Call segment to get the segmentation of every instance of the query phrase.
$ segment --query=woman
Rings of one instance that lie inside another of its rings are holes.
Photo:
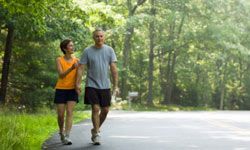
[[[60,47],[64,55],[56,59],[57,69],[58,74],[59,76],[55,89],[56,89],[54,103],[56,104],[58,119],[58,124],[60,132],[59,132],[62,143],[66,145],[71,145],[72,143],[73,142],[69,139],[70,131],[72,126],[73,110],[76,103],[78,103],[78,95],[75,90],[75,86],[76,74],[79,60],[75,57],[73,55],[74,51],[73,47],[74,49],[73,41],[69,39],[66,39],[61,42]],[[66,110],[66,115],[65,132],[64,129],[64,116]]]

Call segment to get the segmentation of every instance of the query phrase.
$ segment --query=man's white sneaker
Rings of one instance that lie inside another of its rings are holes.
[[[91,129],[91,136],[92,134],[91,139],[95,146],[96,145],[100,145],[100,137],[99,133],[96,133],[94,129]]]
[[[101,144],[100,141],[101,138],[99,134],[95,134],[97,135],[93,138],[93,141],[94,145],[100,145]]]

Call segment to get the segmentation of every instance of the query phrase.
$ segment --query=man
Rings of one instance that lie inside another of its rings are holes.
[[[110,83],[109,70],[110,69],[112,75],[113,83],[113,94],[117,95],[119,93],[118,84],[118,74],[116,65],[117,59],[115,53],[113,49],[104,43],[105,39],[104,31],[101,29],[96,29],[93,33],[93,38],[96,44],[85,49],[81,57],[79,64],[77,73],[76,86],[76,90],[79,95],[81,91],[81,87],[82,73],[87,66],[87,77],[85,90],[84,103],[86,104],[90,104],[92,108],[92,117],[93,129],[90,130],[92,135],[91,139],[95,145],[100,145],[100,128],[103,123],[104,122],[109,111],[109,108],[111,101]]]

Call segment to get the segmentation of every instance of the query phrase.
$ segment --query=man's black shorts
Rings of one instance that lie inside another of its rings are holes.
[[[76,101],[78,104],[78,95],[76,91],[74,90],[76,89],[56,89],[55,94],[54,103],[59,104],[65,104],[69,101]]]
[[[84,104],[89,104],[93,105],[94,104],[98,104],[102,107],[106,107],[111,105],[111,93],[110,89],[98,89],[90,87],[86,87],[85,89]]]

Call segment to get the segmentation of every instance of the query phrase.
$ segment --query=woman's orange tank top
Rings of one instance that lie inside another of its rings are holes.
[[[74,69],[64,77],[62,78],[59,77],[56,84],[55,88],[58,89],[75,89],[76,76],[77,70],[76,72],[76,68]],[[73,60],[71,62],[67,62],[64,58],[64,56],[60,56],[62,57],[59,57],[60,65],[61,63],[62,71],[64,72],[70,68],[73,64],[78,62],[78,59],[74,57],[73,56]]]

